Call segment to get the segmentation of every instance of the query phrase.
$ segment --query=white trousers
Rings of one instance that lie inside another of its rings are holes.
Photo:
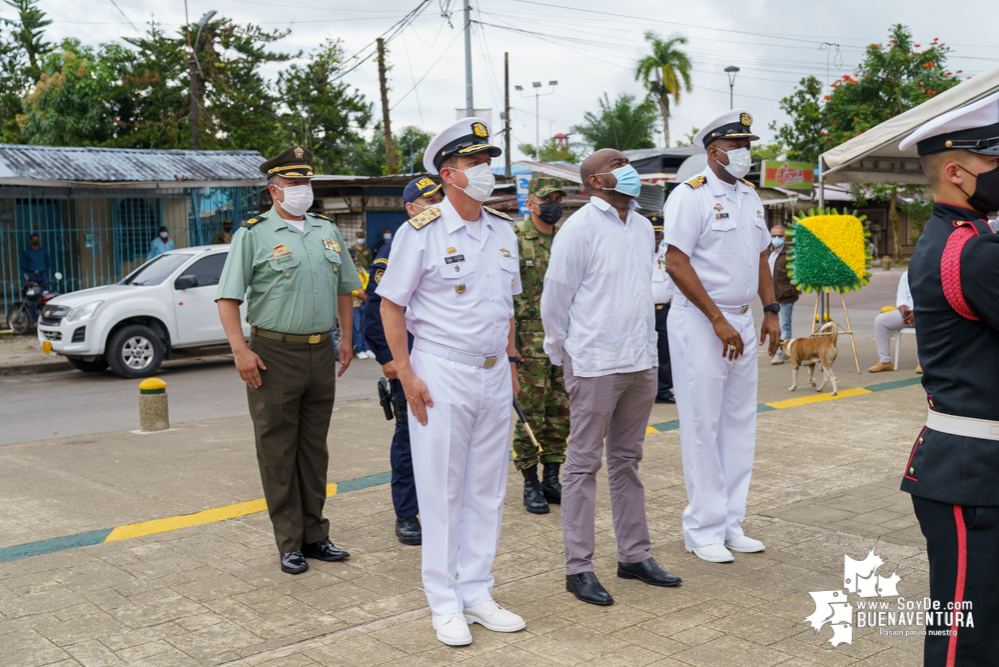
[[[674,304],[669,313],[668,330],[675,395],[678,409],[682,459],[688,502],[683,514],[683,531],[686,544],[697,547],[720,543],[744,534],[740,524],[744,519],[755,448],[758,373],[756,336],[751,313],[723,313],[728,322],[742,335],[745,353],[733,362],[722,356],[723,345],[716,335],[709,321],[696,306]]]
[[[427,386],[434,406],[427,409],[428,424],[420,425],[412,414],[409,419],[413,466],[422,526],[422,579],[431,611],[438,615],[460,612],[490,599],[494,581],[491,570],[498,546],[507,479],[512,420],[512,381],[509,363],[500,363],[491,368],[477,367],[445,359],[414,349],[411,359],[414,372]]]
[[[892,361],[890,345],[892,332],[898,331],[906,326],[903,322],[903,317],[900,311],[894,310],[876,316],[874,323],[875,334],[879,361],[883,363],[891,363]]]

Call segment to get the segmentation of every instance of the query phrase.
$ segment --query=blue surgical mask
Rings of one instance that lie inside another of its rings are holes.
[[[384,233],[383,235],[383,239],[386,240],[386,241],[391,239],[392,238],[392,234],[390,233]]]
[[[778,236],[774,236],[771,241],[772,245],[776,248],[780,248],[784,243],[784,237]]]
[[[605,190],[613,190],[630,197],[636,197],[640,194],[641,183],[640,176],[633,166],[628,164],[611,171],[612,172],[605,172],[595,175],[604,175],[609,173],[616,178],[616,186],[612,188],[602,188]]]

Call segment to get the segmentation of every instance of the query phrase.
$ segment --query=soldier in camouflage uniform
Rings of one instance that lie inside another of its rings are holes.
[[[562,368],[552,364],[543,349],[544,333],[540,316],[540,302],[545,274],[550,258],[551,245],[562,214],[562,200],[565,196],[560,179],[538,178],[530,181],[528,204],[530,219],[515,225],[515,232],[518,238],[521,276],[523,291],[514,298],[514,304],[518,346],[522,360],[518,367],[518,377],[521,387],[519,402],[541,448],[535,447],[521,423],[517,422],[513,442],[514,462],[525,478],[524,503],[529,513],[549,513],[549,503],[559,504],[561,500],[560,467],[566,456],[566,444],[569,433],[569,399],[565,388]],[[543,464],[543,480],[538,480],[538,462]]]

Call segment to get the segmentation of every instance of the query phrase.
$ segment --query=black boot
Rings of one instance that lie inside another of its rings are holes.
[[[561,504],[562,487],[559,480],[559,475],[560,463],[543,463],[543,475],[541,485],[542,491],[546,500],[550,504]]]
[[[548,513],[550,510],[537,475],[537,465],[521,471],[525,479],[524,494],[524,504],[527,510],[532,513],[539,514]]]

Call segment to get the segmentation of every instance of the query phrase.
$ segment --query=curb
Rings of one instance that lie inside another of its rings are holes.
[[[30,374],[37,374],[73,370],[73,367],[66,361],[54,361],[50,362],[41,362],[21,364],[5,366],[0,365],[0,376],[8,376]]]

